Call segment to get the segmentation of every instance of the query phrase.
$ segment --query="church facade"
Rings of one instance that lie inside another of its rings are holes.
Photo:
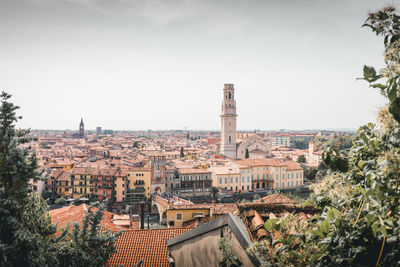
[[[255,134],[247,135],[245,139],[243,135],[239,143],[237,141],[237,135],[236,130],[237,124],[237,114],[236,105],[234,84],[224,84],[222,105],[221,112],[221,134],[220,153],[225,156],[232,159],[245,159],[247,154],[249,158],[264,158],[271,157],[272,146],[270,142],[268,142],[262,137]]]

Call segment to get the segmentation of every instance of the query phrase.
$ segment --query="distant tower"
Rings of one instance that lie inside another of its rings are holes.
[[[84,138],[84,127],[83,118],[81,118],[81,121],[79,127],[79,136],[80,138]]]
[[[236,109],[236,102],[234,96],[234,84],[224,84],[223,94],[223,98],[221,114],[221,134],[220,153],[230,158],[236,158],[236,116],[237,118]]]

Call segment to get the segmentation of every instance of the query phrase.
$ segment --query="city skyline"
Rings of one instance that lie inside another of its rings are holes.
[[[368,12],[380,8],[385,1],[357,1],[349,3],[345,1],[287,1],[283,3],[268,1],[169,1],[106,1],[2,0],[0,4],[0,32],[5,40],[0,45],[0,89],[12,94],[14,102],[22,107],[18,113],[24,117],[18,127],[37,129],[77,129],[77,120],[83,116],[87,130],[97,127],[116,130],[165,129],[220,130],[221,91],[224,83],[235,83],[239,130],[252,129],[333,129],[337,128],[356,129],[361,125],[375,120],[378,109],[383,106],[384,100],[377,90],[368,87],[367,82],[355,80],[362,75],[362,65],[382,66],[383,49],[380,39],[361,26]]]

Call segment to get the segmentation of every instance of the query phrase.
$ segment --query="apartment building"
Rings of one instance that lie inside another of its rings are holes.
[[[206,169],[186,168],[178,169],[178,173],[180,182],[180,190],[179,196],[184,197],[209,196],[212,194],[211,190],[212,186],[212,182],[211,171]]]

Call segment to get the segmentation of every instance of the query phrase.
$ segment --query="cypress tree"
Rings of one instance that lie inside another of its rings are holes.
[[[245,154],[245,158],[249,158],[249,152],[247,148],[246,149]]]

